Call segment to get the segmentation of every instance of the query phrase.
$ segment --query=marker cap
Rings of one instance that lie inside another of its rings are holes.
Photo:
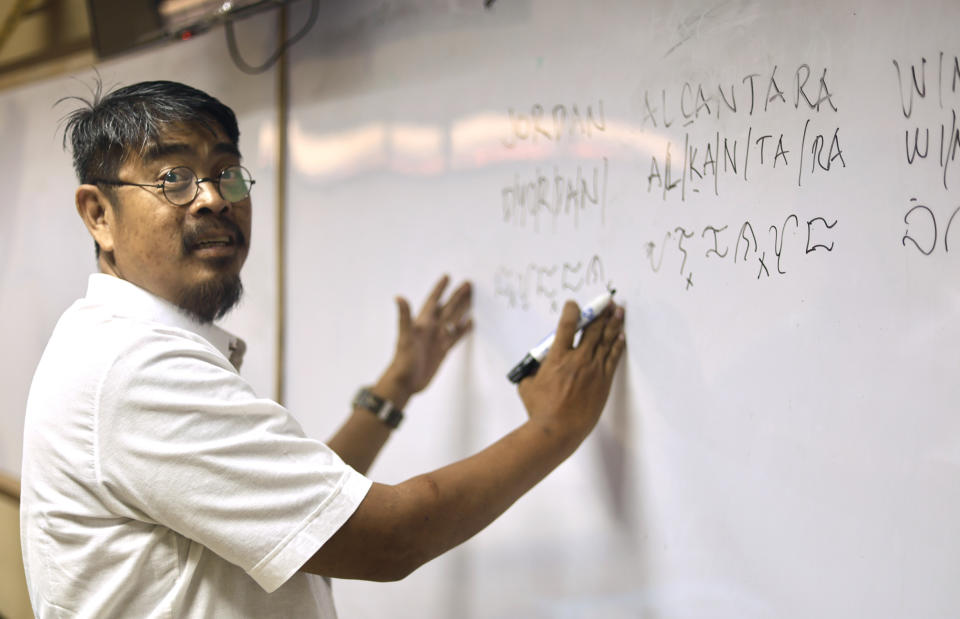
[[[513,383],[518,383],[524,378],[537,370],[541,363],[529,353],[507,374],[508,379]]]

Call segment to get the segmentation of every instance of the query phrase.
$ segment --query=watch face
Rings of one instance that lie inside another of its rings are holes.
[[[363,389],[357,398],[362,406],[376,412],[383,407],[385,401],[366,389]]]
[[[387,417],[384,422],[387,426],[394,429],[398,427],[404,416],[402,412],[396,409],[392,409]]]
[[[391,428],[396,428],[402,420],[404,416],[402,411],[393,406],[393,403],[374,394],[367,388],[362,388],[356,395],[353,402],[354,406],[364,408],[372,413],[386,425]]]

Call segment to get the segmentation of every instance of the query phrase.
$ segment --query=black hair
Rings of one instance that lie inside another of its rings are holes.
[[[165,125],[181,123],[197,123],[213,131],[215,126],[219,126],[233,144],[238,145],[239,131],[235,113],[217,99],[193,87],[170,81],[151,81],[141,82],[103,94],[102,82],[97,78],[89,100],[74,95],[57,100],[57,104],[71,100],[79,101],[82,106],[66,115],[63,141],[64,149],[70,143],[72,149],[73,165],[80,183],[85,184],[100,178],[114,178],[127,157],[134,152],[144,152],[149,145],[158,141],[161,132]],[[114,195],[106,185],[103,189]]]

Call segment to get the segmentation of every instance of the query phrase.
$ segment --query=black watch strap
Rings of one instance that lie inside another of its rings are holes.
[[[364,387],[358,391],[353,401],[354,406],[366,409],[372,413],[386,425],[392,429],[397,428],[404,417],[402,410],[394,406],[392,402],[373,393],[368,388]]]

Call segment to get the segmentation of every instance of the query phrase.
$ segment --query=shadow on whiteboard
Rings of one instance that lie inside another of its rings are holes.
[[[754,619],[774,617],[775,613],[770,607],[740,592],[709,583],[687,582],[643,591],[584,596],[554,598],[540,602],[531,618],[570,619],[655,619],[668,617],[672,619],[700,619],[707,617],[714,619]]]
[[[595,432],[597,448],[596,453],[601,473],[598,477],[606,482],[604,497],[612,519],[631,542],[636,542],[639,535],[635,525],[637,514],[637,490],[639,481],[632,475],[633,446],[638,445],[638,428],[632,427],[640,418],[642,411],[638,411],[637,404],[632,397],[628,375],[627,359],[623,359],[615,377],[611,395],[603,417]]]

